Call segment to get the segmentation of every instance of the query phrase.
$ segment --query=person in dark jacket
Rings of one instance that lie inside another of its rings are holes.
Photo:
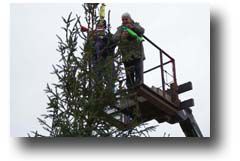
[[[112,34],[106,31],[106,22],[105,20],[101,20],[97,23],[95,33],[94,31],[93,43],[95,51],[93,55],[93,67],[96,72],[98,79],[106,82],[105,83],[107,88],[111,88],[112,92],[114,89],[114,83],[113,79],[114,75],[114,50],[116,46],[117,45],[113,45],[112,40]]]
[[[134,37],[128,32],[123,28],[126,27],[136,33],[139,37],[143,35],[144,33],[144,28],[140,26],[140,24],[136,22],[133,21],[129,13],[124,13],[122,16],[122,25],[118,27],[116,32],[113,36],[113,40],[118,44],[118,53],[122,55],[122,60],[124,64],[125,68],[126,76],[126,86],[129,88],[134,87],[132,86],[138,85],[143,83],[143,60],[145,60],[144,50],[143,47],[142,42],[141,42],[135,37]]]

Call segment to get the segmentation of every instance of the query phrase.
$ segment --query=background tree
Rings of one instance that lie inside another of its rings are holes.
[[[155,129],[155,126],[146,127],[146,124],[140,124],[140,115],[136,102],[136,107],[133,115],[131,119],[131,126],[127,129],[119,129],[113,125],[109,117],[115,118],[110,113],[111,111],[116,113],[121,105],[121,100],[124,100],[128,98],[128,92],[125,87],[124,80],[123,66],[121,60],[121,56],[114,53],[103,63],[98,63],[96,68],[101,70],[104,77],[100,80],[98,74],[93,66],[92,58],[95,51],[93,38],[96,25],[99,19],[97,13],[99,5],[98,3],[87,3],[82,5],[85,12],[85,21],[87,25],[87,32],[82,32],[80,29],[82,25],[80,20],[80,16],[76,15],[74,19],[71,12],[67,18],[62,17],[65,26],[61,28],[64,30],[64,37],[57,36],[59,41],[57,50],[60,54],[59,64],[53,65],[53,74],[57,76],[59,82],[51,84],[52,85],[47,84],[46,92],[48,97],[47,110],[47,114],[42,115],[42,118],[38,118],[39,121],[44,129],[48,131],[50,137],[67,136],[87,136],[104,137],[109,136],[114,137],[149,136],[148,132]],[[114,84],[114,88],[109,88],[109,77]],[[39,137],[44,136],[37,132],[33,132],[35,137]],[[122,114],[118,114],[117,117],[120,117],[120,122],[122,119]],[[107,45],[107,48],[112,48],[112,45]],[[111,65],[114,60],[114,70]],[[110,23],[108,26],[110,32]]]

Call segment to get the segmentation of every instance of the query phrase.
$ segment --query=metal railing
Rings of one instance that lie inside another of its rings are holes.
[[[145,40],[146,40],[153,46],[157,49],[159,50],[160,58],[160,65],[158,65],[143,72],[144,74],[154,70],[158,68],[160,68],[161,74],[161,83],[162,83],[161,85],[164,98],[166,94],[166,85],[167,85],[165,76],[164,75],[165,69],[164,71],[164,66],[168,64],[171,64],[172,66],[172,71],[168,71],[167,73],[172,76],[173,80],[172,86],[173,85],[175,89],[177,87],[176,70],[175,64],[175,60],[168,54],[153,42],[147,37],[144,34],[143,36]],[[168,60],[164,62],[163,58],[164,56],[168,58]]]

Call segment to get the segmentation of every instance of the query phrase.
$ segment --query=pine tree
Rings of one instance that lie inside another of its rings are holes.
[[[128,95],[124,82],[124,69],[121,60],[121,56],[113,52],[106,60],[97,62],[93,67],[93,54],[95,51],[93,43],[94,30],[99,19],[97,14],[99,3],[87,3],[82,5],[85,12],[85,19],[88,31],[84,32],[80,31],[82,24],[78,15],[76,15],[74,19],[71,12],[66,18],[62,17],[65,26],[62,28],[65,35],[63,38],[57,35],[59,41],[57,50],[60,54],[59,64],[53,66],[53,74],[57,76],[58,82],[47,86],[46,91],[48,99],[47,114],[42,115],[43,117],[38,119],[43,128],[48,131],[50,137],[59,137],[64,136],[75,137],[77,136],[112,137],[148,136],[148,132],[154,130],[155,126],[146,127],[146,124],[140,124],[139,120],[140,116],[137,106],[132,119],[132,126],[128,129],[119,129],[113,125],[109,118],[114,116],[108,116],[109,111],[116,111],[120,109],[116,107],[121,104],[121,100],[127,99]],[[39,137],[43,136],[36,131],[34,134],[35,137]],[[108,42],[107,48],[111,49],[113,48]],[[119,114],[117,115],[120,117],[123,115]],[[114,69],[112,65],[114,61]],[[82,41],[84,43],[80,45]]]

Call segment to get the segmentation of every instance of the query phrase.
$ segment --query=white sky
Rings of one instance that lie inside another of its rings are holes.
[[[47,98],[44,91],[47,83],[52,83],[56,80],[55,76],[50,74],[52,71],[52,64],[58,63],[60,56],[56,51],[57,45],[57,39],[55,35],[63,33],[60,27],[63,27],[61,16],[66,17],[71,11],[75,14],[82,15],[83,10],[80,4],[12,4],[11,9],[10,39],[11,61],[11,136],[25,136],[32,130],[42,131],[37,119],[42,114],[46,113],[46,108]],[[193,90],[180,97],[183,99],[194,98],[195,105],[192,109],[195,117],[204,136],[210,136],[210,33],[210,19],[209,8],[207,5],[195,4],[107,4],[107,9],[111,9],[111,18],[112,32],[114,33],[116,29],[121,23],[121,14],[124,12],[129,12],[134,20],[140,23],[145,29],[145,35],[158,45],[175,59],[176,63],[177,76],[178,84],[184,83],[191,80],[193,84]],[[165,123],[159,125],[156,132],[151,133],[151,136],[163,136],[164,132],[173,136],[184,136],[184,135],[178,124],[172,125]],[[146,59],[144,63],[145,70],[159,63],[159,57],[158,52],[145,41],[144,44]],[[155,72],[145,76],[145,81],[148,86],[160,86],[160,72]],[[156,121],[151,121],[150,124],[156,124]]]

